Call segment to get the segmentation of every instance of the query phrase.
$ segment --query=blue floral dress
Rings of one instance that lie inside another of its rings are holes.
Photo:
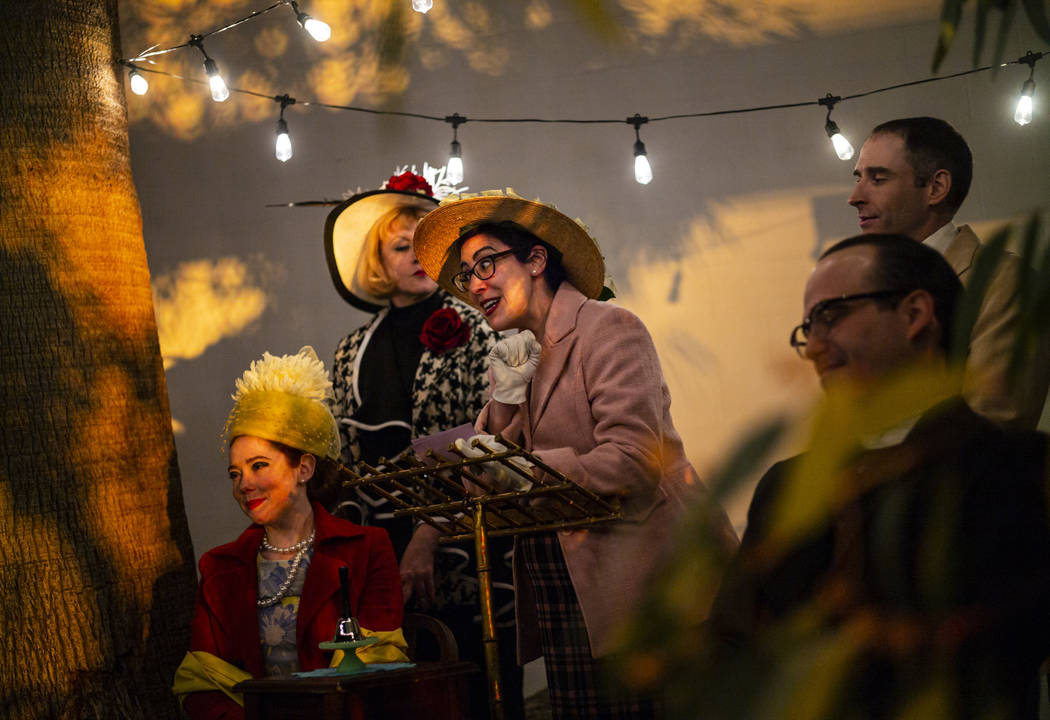
[[[268,676],[288,676],[299,670],[296,642],[296,624],[299,600],[313,552],[312,547],[304,554],[292,585],[280,602],[272,606],[258,608],[259,633],[265,669]],[[287,579],[292,560],[268,560],[259,555],[257,561],[258,597],[273,597]]]

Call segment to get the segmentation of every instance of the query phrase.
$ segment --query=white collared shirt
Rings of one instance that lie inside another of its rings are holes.
[[[900,423],[880,433],[861,436],[861,446],[867,450],[881,449],[895,446],[901,444],[917,423],[920,415],[916,414],[905,419]]]
[[[949,221],[923,241],[924,244],[936,250],[943,256],[946,252],[948,247],[953,240],[958,232],[958,228],[953,222]]]

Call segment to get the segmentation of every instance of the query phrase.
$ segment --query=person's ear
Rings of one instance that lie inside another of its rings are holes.
[[[938,169],[933,175],[927,185],[928,202],[930,206],[935,206],[940,204],[947,198],[952,186],[952,180],[951,173],[945,169]]]
[[[545,270],[548,258],[547,249],[541,245],[536,245],[531,248],[528,258],[528,265],[532,276],[540,276]]]
[[[939,324],[936,317],[934,299],[928,291],[922,289],[918,289],[913,291],[902,300],[898,308],[904,321],[908,342],[915,343],[928,336],[935,342]]]
[[[298,475],[297,480],[299,484],[306,484],[313,475],[316,469],[316,457],[309,453],[305,453],[301,456],[299,464],[296,469]]]

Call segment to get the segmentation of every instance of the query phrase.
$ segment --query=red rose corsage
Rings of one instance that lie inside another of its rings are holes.
[[[419,338],[423,345],[433,352],[440,354],[465,344],[470,339],[471,329],[453,308],[444,307],[437,310],[425,321]]]
[[[384,185],[384,189],[416,192],[420,192],[429,196],[433,196],[433,191],[431,186],[423,176],[407,171],[398,175],[390,177]]]

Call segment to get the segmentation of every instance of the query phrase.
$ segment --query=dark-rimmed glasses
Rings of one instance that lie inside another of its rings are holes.
[[[852,310],[848,304],[861,300],[883,300],[905,295],[911,291],[899,290],[884,290],[845,295],[824,300],[814,305],[806,319],[792,330],[789,341],[800,357],[805,358],[805,348],[809,337],[814,332],[822,335],[832,328],[837,322],[849,315]]]
[[[452,282],[461,292],[468,293],[471,274],[481,280],[486,280],[492,277],[495,271],[495,261],[502,257],[515,252],[516,251],[511,249],[490,254],[478,259],[470,269],[459,272],[453,275]]]

